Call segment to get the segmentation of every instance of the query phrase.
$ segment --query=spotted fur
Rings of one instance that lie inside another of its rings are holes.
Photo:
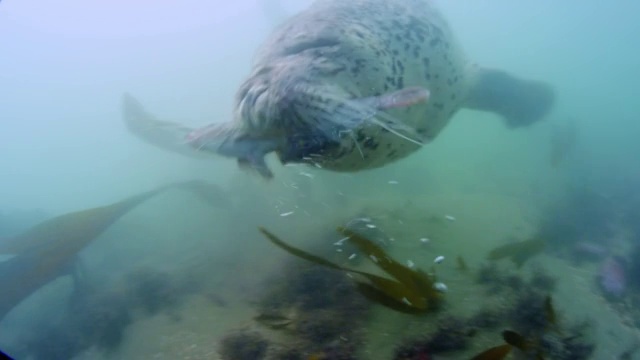
[[[266,154],[274,151],[283,163],[313,163],[329,170],[350,172],[379,167],[407,156],[435,138],[461,106],[499,113],[510,127],[526,126],[542,118],[550,109],[554,99],[553,90],[544,83],[517,79],[504,72],[476,67],[468,61],[444,19],[427,0],[319,0],[306,10],[281,25],[271,36],[259,52],[250,75],[237,92],[233,120],[194,130],[175,124],[156,120],[131,96],[125,96],[124,107],[125,120],[130,130],[152,144],[181,153],[213,153],[238,159],[240,166],[253,168],[266,177],[273,176],[263,159]],[[380,106],[394,102],[394,94],[422,93],[403,89],[420,89],[429,94],[427,102],[402,99],[401,106]]]
[[[258,134],[269,132],[288,135],[293,140],[296,132],[302,134],[318,127],[333,126],[326,121],[341,105],[339,97],[354,99],[376,96],[412,86],[420,86],[430,90],[431,96],[427,103],[410,107],[388,110],[389,115],[416,130],[418,140],[425,143],[436,137],[465,99],[468,86],[468,65],[448,26],[440,15],[426,0],[330,0],[317,2],[304,12],[292,18],[278,29],[267,42],[259,54],[252,74],[240,89],[237,99],[237,118],[247,132]],[[289,160],[281,151],[277,151],[284,162],[313,162],[334,171],[351,171],[379,167],[404,157],[418,149],[419,145],[406,140],[380,126],[367,124],[341,136],[339,147],[317,149],[317,155],[310,148],[309,156]],[[314,87],[328,87],[336,97],[332,99],[323,98],[322,93],[314,92]]]

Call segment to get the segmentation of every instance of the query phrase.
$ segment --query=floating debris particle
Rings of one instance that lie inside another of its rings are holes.
[[[286,217],[291,215],[295,213],[292,211],[289,212],[281,213],[280,216],[282,217]]]
[[[444,293],[448,291],[448,287],[443,283],[441,282],[437,282],[433,284],[434,288],[434,289],[442,293]]]
[[[342,252],[344,250],[340,248],[339,248],[335,250],[338,252]]]
[[[445,259],[445,257],[443,256],[438,256],[434,259],[434,263],[437,264],[438,264],[442,263]]]

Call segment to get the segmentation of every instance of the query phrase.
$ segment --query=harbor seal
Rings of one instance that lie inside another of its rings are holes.
[[[315,2],[306,10],[291,18],[276,29],[259,52],[251,73],[237,91],[233,120],[194,129],[156,119],[131,95],[124,94],[123,115],[129,129],[143,139],[163,148],[195,156],[214,154],[235,158],[242,167],[254,169],[267,178],[273,177],[263,158],[274,151],[282,163],[309,163],[332,171],[351,172],[379,167],[406,157],[437,136],[461,107],[498,113],[510,128],[527,126],[543,118],[552,108],[555,96],[552,88],[544,82],[520,79],[502,71],[480,67],[468,60],[442,15],[426,0],[326,0]]]

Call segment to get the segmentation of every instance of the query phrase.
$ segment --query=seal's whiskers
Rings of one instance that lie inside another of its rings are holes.
[[[353,129],[368,123],[377,125],[398,136],[403,139],[422,147],[422,142],[407,135],[401,133],[400,130],[411,134],[415,134],[415,130],[405,124],[400,120],[364,102],[357,99],[345,99],[338,95],[333,94],[330,90],[317,89],[323,98],[333,100],[341,105],[333,108],[329,107],[330,103],[324,102],[317,105],[328,111],[333,111],[333,116],[327,120],[331,121],[338,127],[345,127],[349,129]],[[377,119],[377,117],[386,120],[389,124]]]

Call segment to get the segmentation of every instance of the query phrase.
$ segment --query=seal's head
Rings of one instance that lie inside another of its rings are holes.
[[[266,153],[275,152],[282,163],[311,163],[322,157],[324,162],[336,159],[355,150],[357,144],[353,136],[353,130],[366,125],[379,125],[395,133],[404,126],[391,121],[383,122],[376,119],[382,109],[410,106],[426,100],[430,94],[424,88],[408,88],[373,97],[360,97],[356,88],[348,83],[342,84],[331,77],[336,65],[321,58],[310,58],[298,55],[284,57],[257,69],[243,84],[237,94],[234,121],[229,123],[212,125],[193,131],[186,140],[198,149],[237,158],[240,165],[254,169],[267,178],[273,176],[263,160]]]

